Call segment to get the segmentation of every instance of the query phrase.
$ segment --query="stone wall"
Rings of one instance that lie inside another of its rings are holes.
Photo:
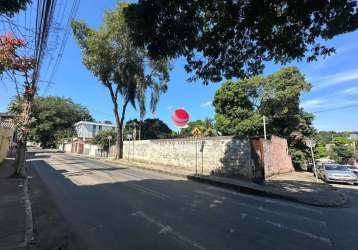
[[[134,161],[171,166],[175,167],[184,168],[194,173],[207,174],[216,173],[234,175],[239,175],[248,178],[252,178],[252,163],[250,150],[250,144],[248,139],[234,139],[231,137],[210,137],[201,139],[190,138],[176,139],[158,140],[124,141],[124,158]]]
[[[11,126],[1,125],[0,123],[0,163],[6,158],[8,151],[11,145],[12,139],[12,138],[14,131],[12,127]]]
[[[291,159],[287,152],[287,140],[272,135],[271,140],[265,140],[261,138],[250,140],[246,138],[237,139],[232,137],[210,137],[199,139],[191,138],[151,140],[124,141],[123,158],[130,161],[151,164],[154,166],[171,166],[174,173],[180,169],[188,172],[208,175],[213,174],[234,176],[258,181],[273,175],[293,171]],[[103,152],[95,145],[84,143],[84,149],[82,153],[94,157],[106,157],[108,152]],[[59,147],[67,152],[79,152],[74,150],[75,145],[73,142]],[[110,157],[113,157],[115,152],[115,146],[111,147]]]

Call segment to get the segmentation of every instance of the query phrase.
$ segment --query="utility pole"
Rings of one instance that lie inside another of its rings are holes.
[[[263,116],[263,120],[264,134],[264,139],[267,140],[266,125],[266,118],[267,117]]]

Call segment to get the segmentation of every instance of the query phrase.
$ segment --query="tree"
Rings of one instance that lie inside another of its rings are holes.
[[[110,144],[109,146],[110,140],[108,139],[109,135],[113,140],[117,136],[115,131],[111,130],[106,130],[99,132],[93,139],[92,144],[98,145],[104,150],[108,151]]]
[[[313,115],[304,111],[299,107],[300,95],[302,91],[308,91],[311,85],[305,81],[304,77],[296,67],[289,67],[282,69],[267,77],[259,76],[236,81],[227,81],[215,94],[213,103],[216,113],[215,117],[217,129],[224,135],[252,136],[263,135],[263,116],[266,116],[267,126],[267,133],[281,136],[287,139],[293,158],[294,163],[298,163],[302,161],[307,152],[307,148],[303,142],[304,137],[310,137],[314,135],[315,131],[312,125],[313,119]]]
[[[253,77],[255,78],[246,79],[238,81],[239,82],[228,81],[222,85],[222,87],[217,90],[214,97],[213,104],[216,113],[215,118],[217,129],[224,135],[256,135],[261,132],[262,123],[261,122],[262,118],[260,113],[256,112],[260,102],[257,91],[259,91],[258,85],[262,83],[263,77]]]
[[[138,101],[142,114],[145,109],[145,94],[148,87],[152,92],[152,107],[156,106],[158,93],[166,90],[165,87],[169,77],[168,63],[166,59],[154,60],[147,58],[147,53],[144,47],[136,47],[129,36],[129,31],[123,15],[123,9],[127,6],[124,4],[119,4],[115,10],[106,12],[104,18],[104,23],[100,29],[96,30],[89,28],[84,22],[74,21],[71,24],[74,35],[82,51],[83,61],[84,65],[97,77],[102,84],[109,92],[113,105],[113,110],[117,127],[116,150],[116,158],[123,158],[123,151],[122,128],[123,128],[126,110],[129,103],[136,108],[136,101]]]
[[[75,135],[75,131],[73,125],[77,122],[82,120],[89,121],[94,121],[87,108],[75,103],[71,99],[59,97],[50,96],[48,97],[35,97],[33,106],[32,117],[33,121],[29,128],[29,139],[36,142],[40,143],[41,147],[48,148],[56,147],[57,143],[63,139],[71,137]],[[17,99],[10,104],[9,111],[15,114],[18,114],[21,102]]]
[[[207,118],[203,120],[199,120],[193,121],[188,123],[188,127],[181,130],[180,135],[185,136],[193,136],[193,131],[195,129],[196,132],[194,134],[199,133],[200,133],[200,136],[215,136],[217,135],[217,131],[216,131],[214,122],[212,119],[208,118]]]
[[[1,0],[3,1],[0,1],[0,16],[3,15],[5,15],[9,17],[12,17],[21,10],[23,10],[25,9],[27,4],[31,3],[31,0],[13,0],[9,1],[5,0]]]
[[[19,53],[20,49],[26,46],[25,40],[17,38],[11,33],[7,33],[4,35],[0,35],[0,77],[6,74],[14,81],[17,93],[17,97],[22,99],[21,111],[15,120],[17,135],[17,148],[16,157],[14,163],[14,177],[23,177],[26,175],[25,164],[25,156],[26,144],[30,126],[33,100],[37,90],[36,80],[33,76],[34,70],[37,63],[34,58],[25,56]],[[19,84],[17,80],[19,76],[24,83]]]
[[[357,2],[352,0],[322,1],[264,1],[260,0],[236,1],[219,0],[213,1],[171,0],[166,1],[158,0],[142,0],[137,3],[130,4],[125,11],[126,19],[131,29],[131,34],[137,44],[146,45],[152,58],[185,56],[187,62],[185,69],[189,72],[195,72],[193,79],[202,78],[204,83],[221,81],[223,77],[228,79],[248,77],[262,73],[266,60],[284,64],[294,60],[301,60],[306,57],[308,61],[316,60],[318,56],[330,55],[334,50],[319,43],[320,39],[327,40],[344,33],[356,30],[358,26],[358,19]]]
[[[328,156],[328,152],[326,148],[326,145],[319,141],[315,147],[314,149],[315,151],[315,156],[317,159],[326,157]]]
[[[172,135],[172,131],[164,122],[159,119],[146,119],[142,121],[139,121],[136,119],[132,120],[129,120],[126,124],[124,130],[124,134],[126,135],[131,134],[132,136],[133,132],[133,129],[136,128],[137,130],[137,138],[144,139],[144,140],[153,139],[163,139],[168,138]],[[141,128],[140,132],[138,129],[140,123],[141,124]]]
[[[350,140],[348,138],[344,137],[335,137],[333,140],[333,144],[334,144],[331,151],[331,158],[333,158],[335,160],[340,163],[347,163],[348,160],[354,157],[354,154],[352,144]]]

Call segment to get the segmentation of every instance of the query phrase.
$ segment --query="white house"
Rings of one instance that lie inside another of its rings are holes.
[[[82,121],[75,123],[74,126],[77,133],[77,137],[82,139],[83,140],[87,139],[91,139],[95,137],[99,132],[107,130],[115,130],[116,128],[116,126],[112,124],[107,123]]]

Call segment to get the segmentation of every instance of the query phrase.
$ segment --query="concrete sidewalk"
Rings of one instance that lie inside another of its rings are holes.
[[[32,221],[31,208],[28,193],[28,183],[27,179],[16,179],[8,178],[13,170],[13,159],[5,159],[3,163],[0,166],[0,249],[18,249],[26,247],[32,239]]]
[[[188,176],[189,179],[214,185],[235,190],[240,192],[280,199],[316,206],[325,207],[340,207],[344,205],[348,202],[348,197],[342,192],[333,187],[322,182],[321,181],[317,182],[311,173],[303,172],[294,172],[280,175],[279,175],[267,180],[264,184],[257,184],[250,181],[247,181],[224,177],[196,175]]]

